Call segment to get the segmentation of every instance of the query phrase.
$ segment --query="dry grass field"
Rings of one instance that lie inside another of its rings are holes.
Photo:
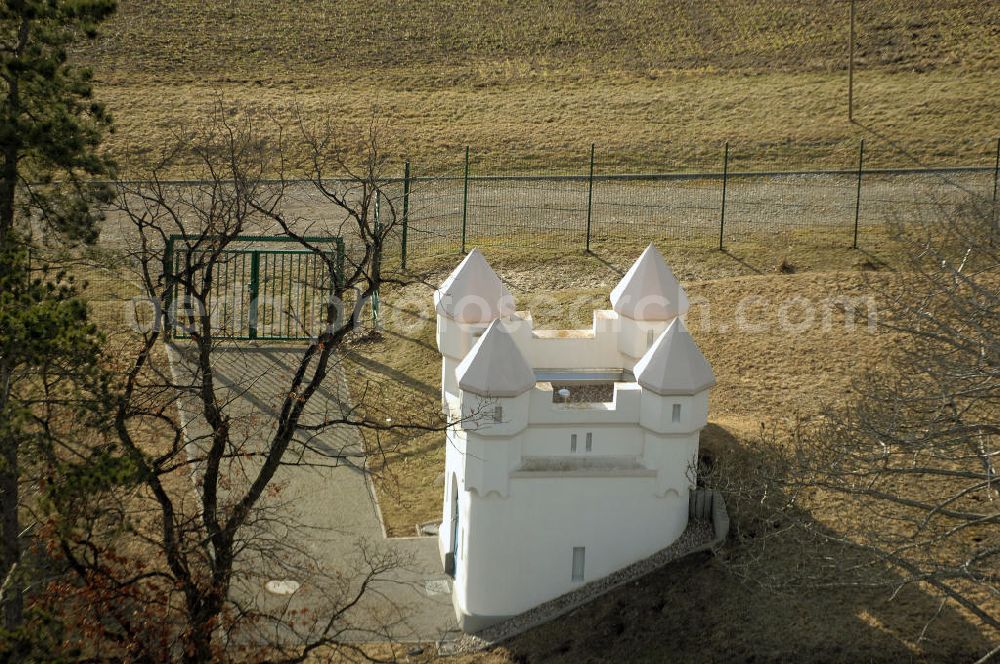
[[[859,137],[868,138],[871,164],[990,164],[997,130],[1000,4],[975,0],[870,0],[859,3],[855,125],[846,118],[847,2],[805,3],[795,0],[688,0],[673,3],[578,0],[473,3],[463,0],[425,2],[297,1],[277,3],[259,1],[125,0],[100,40],[77,54],[96,68],[97,94],[113,109],[119,130],[108,143],[114,153],[154,154],[219,98],[272,110],[287,121],[293,104],[312,117],[327,116],[344,125],[366,122],[375,111],[395,131],[395,154],[411,157],[424,171],[459,167],[465,144],[490,164],[516,158],[520,168],[584,163],[591,143],[597,143],[602,167],[706,168],[719,166],[723,141],[730,140],[735,158],[758,168],[817,166],[851,167]]]

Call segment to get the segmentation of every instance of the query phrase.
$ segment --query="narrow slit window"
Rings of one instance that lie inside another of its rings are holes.
[[[590,432],[586,433],[585,446],[585,452],[592,452],[593,438],[593,434]]]
[[[585,547],[573,547],[572,556],[572,581],[582,582],[584,579],[585,557]]]
[[[652,345],[655,339],[655,334],[654,330],[647,330],[646,340],[647,346]]]
[[[672,409],[672,423],[679,423],[681,420],[681,404],[673,404]]]
[[[493,410],[493,418],[494,422],[503,422],[503,407],[500,405],[496,405]]]
[[[577,434],[571,434],[570,447],[571,452],[576,452],[577,450]]]

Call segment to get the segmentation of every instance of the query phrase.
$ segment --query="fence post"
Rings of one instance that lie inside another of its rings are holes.
[[[374,235],[378,238],[381,233],[381,190],[376,190],[375,195],[374,204],[373,225]],[[375,289],[372,294],[371,298],[372,320],[373,329],[380,330],[380,297],[379,290]],[[381,263],[381,242],[379,239],[379,255],[377,258]]]
[[[997,142],[994,175],[992,201],[994,205],[997,203],[998,193],[998,181],[1000,181],[1000,137],[998,137]]]
[[[592,198],[594,174],[595,146],[592,142],[590,157],[588,187],[587,216],[586,239],[586,246],[585,251],[590,254],[591,232],[592,210]]]
[[[251,254],[251,271],[249,289],[248,338],[256,340],[258,331],[259,295],[259,269],[260,251],[253,251]]]
[[[719,243],[719,250],[722,251],[724,246],[723,242],[727,192],[728,170],[728,153],[729,155],[728,141],[726,141],[724,149],[724,160],[723,179],[722,198],[720,222]]]
[[[334,279],[334,284],[337,289],[342,289],[344,286],[344,278],[345,244],[343,238],[338,236],[336,239],[336,248],[337,252],[336,263],[336,273]]]
[[[408,218],[409,214],[410,174],[410,162],[407,160],[404,165],[403,195],[402,208],[401,262],[401,269],[405,272],[407,263]]]
[[[864,154],[864,139],[862,138],[860,142],[857,181],[856,202],[854,220],[853,249],[858,249],[858,235],[859,223],[860,205],[862,185],[863,166]]]
[[[165,339],[169,340],[172,338],[175,327],[172,320],[172,313],[173,303],[176,286],[176,282],[171,279],[174,261],[174,237],[170,236],[166,242],[163,261],[163,267],[164,283],[166,287],[166,291],[164,301],[164,310],[161,314],[161,319],[158,323],[165,323],[164,334]]]
[[[998,193],[998,182],[1000,182],[1000,137],[998,137],[997,142],[994,173],[994,177],[992,199],[992,213],[994,226],[1000,225],[1000,216],[998,216],[998,209],[997,205]]]
[[[467,211],[468,205],[469,168],[469,146],[467,146],[465,153],[464,176],[463,209],[461,247],[461,253],[465,254],[466,248]]]

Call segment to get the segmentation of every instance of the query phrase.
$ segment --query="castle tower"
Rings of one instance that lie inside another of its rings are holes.
[[[455,369],[472,347],[476,339],[493,320],[513,315],[515,308],[513,297],[487,262],[478,249],[473,249],[446,279],[434,294],[437,323],[437,346],[442,355],[442,374],[443,400],[458,396]],[[447,410],[447,403],[442,406]]]
[[[687,295],[655,246],[651,243],[643,252],[611,292],[610,299],[613,308],[620,318],[619,351],[629,357],[637,359],[643,355],[671,320],[686,314],[688,310],[688,300]]]
[[[709,389],[715,385],[715,377],[708,362],[695,343],[680,318],[675,318],[632,369],[641,390],[639,425],[645,429],[644,461],[647,465],[662,469],[657,478],[657,494],[662,495],[667,491],[692,485],[700,432],[707,423]]]
[[[484,497],[494,493],[505,498],[509,491],[508,476],[511,464],[508,458],[512,437],[521,433],[527,425],[530,408],[528,393],[536,384],[535,374],[515,344],[503,320],[494,320],[456,369],[460,392],[461,428],[466,437],[466,456],[464,460],[464,487]]]
[[[504,321],[497,319],[492,321],[454,371],[458,387],[457,406],[452,406],[452,417],[460,416],[455,426],[448,431],[445,466],[446,487],[442,526],[439,531],[439,549],[445,569],[456,579],[452,594],[459,617],[467,614],[470,571],[470,558],[464,554],[461,542],[476,541],[477,535],[469,529],[479,526],[489,528],[489,521],[474,525],[475,502],[503,500],[510,495],[510,470],[519,462],[519,436],[528,424],[530,405],[529,392],[536,386],[535,374],[517,347]]]

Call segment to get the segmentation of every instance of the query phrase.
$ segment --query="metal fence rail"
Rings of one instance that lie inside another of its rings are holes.
[[[344,252],[342,239],[335,237],[307,237],[310,243],[329,247],[328,257],[304,248],[283,248],[296,241],[291,238],[250,236],[235,238],[234,247],[222,250],[187,247],[182,236],[172,236],[167,247],[164,261],[174,284],[167,310],[171,337],[188,339],[192,333],[191,322],[203,314],[189,284],[205,284],[206,275],[211,277],[211,287],[204,298],[215,337],[232,339],[293,340],[314,338],[325,326],[329,301],[337,279],[341,278]]]

